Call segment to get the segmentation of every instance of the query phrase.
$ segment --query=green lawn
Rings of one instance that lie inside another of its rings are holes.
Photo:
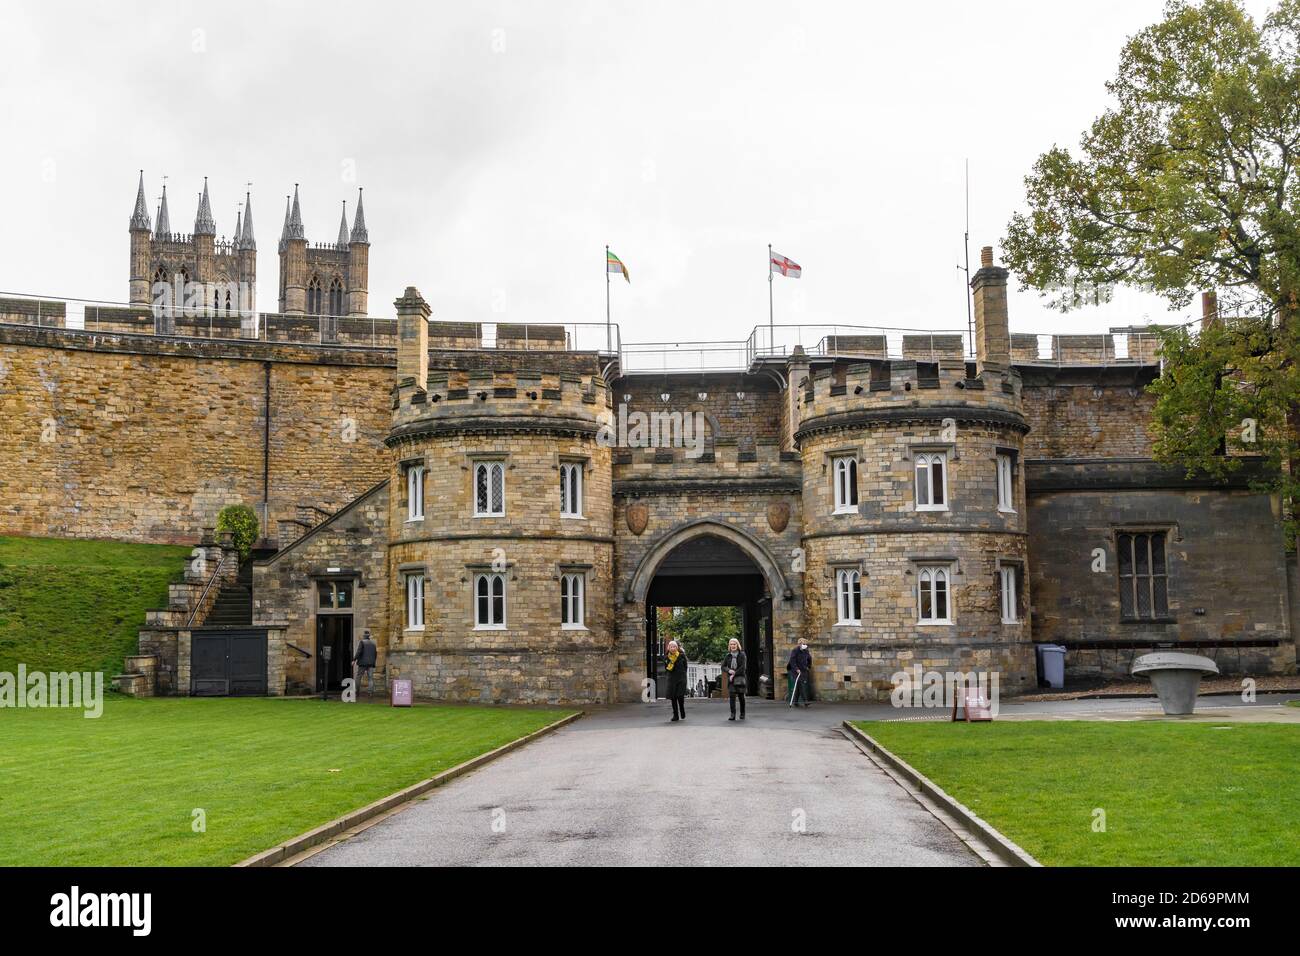
[[[0,863],[13,865],[229,865],[372,801],[545,726],[569,711],[422,706],[402,710],[377,704],[261,699],[134,699],[109,694],[102,717],[90,720],[73,710],[0,710]],[[192,832],[192,810],[206,812],[206,832]]]
[[[859,726],[1046,865],[1300,866],[1300,725],[1255,723],[1113,722],[1008,721],[985,724],[934,722],[860,722]],[[1094,809],[1105,810],[1105,832],[1093,832]]]
[[[167,607],[168,581],[180,580],[190,548],[179,546],[151,545],[79,539],[0,537],[0,671],[15,672],[19,663],[25,663],[29,671],[103,670],[108,678],[121,672],[124,657],[137,649],[138,630],[144,625],[145,610]]]

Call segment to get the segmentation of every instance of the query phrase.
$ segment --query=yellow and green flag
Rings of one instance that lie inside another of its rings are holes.
[[[607,248],[607,273],[620,273],[630,285],[630,277],[627,268],[617,256]]]

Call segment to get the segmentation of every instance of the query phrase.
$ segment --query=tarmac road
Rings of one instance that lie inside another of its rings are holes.
[[[307,866],[428,865],[960,865],[981,865],[980,859],[837,732],[841,719],[856,716],[835,705],[791,710],[781,703],[751,700],[747,721],[728,722],[725,700],[688,700],[688,720],[670,724],[668,703],[622,705],[596,711],[562,729],[432,792],[423,800],[300,863]]]

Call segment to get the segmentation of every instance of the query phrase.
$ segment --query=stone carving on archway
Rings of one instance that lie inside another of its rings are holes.
[[[640,536],[646,529],[648,522],[648,506],[643,502],[631,502],[626,508],[626,522],[629,529],[634,535]]]
[[[791,507],[788,501],[779,500],[769,503],[766,514],[769,526],[776,534],[784,531],[788,525],[791,513]]]

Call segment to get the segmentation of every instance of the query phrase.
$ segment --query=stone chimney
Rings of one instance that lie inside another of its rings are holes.
[[[784,398],[786,403],[785,416],[785,429],[782,438],[782,451],[797,451],[797,445],[794,437],[800,426],[800,401],[802,390],[800,383],[806,379],[810,373],[810,361],[801,345],[795,345],[788,361],[787,372],[787,382]]]
[[[1201,299],[1202,309],[1202,313],[1200,325],[1203,330],[1218,320],[1218,314],[1217,293],[1213,291],[1207,291],[1202,293]]]
[[[397,377],[399,385],[409,380],[420,390],[425,390],[428,374],[428,319],[432,310],[414,286],[407,287],[403,295],[394,302],[398,317]]]
[[[986,367],[1007,370],[1010,365],[1010,337],[1006,286],[1009,272],[994,263],[992,246],[986,246],[981,249],[981,267],[971,279],[973,294],[975,333],[975,347],[978,368],[982,371]]]

